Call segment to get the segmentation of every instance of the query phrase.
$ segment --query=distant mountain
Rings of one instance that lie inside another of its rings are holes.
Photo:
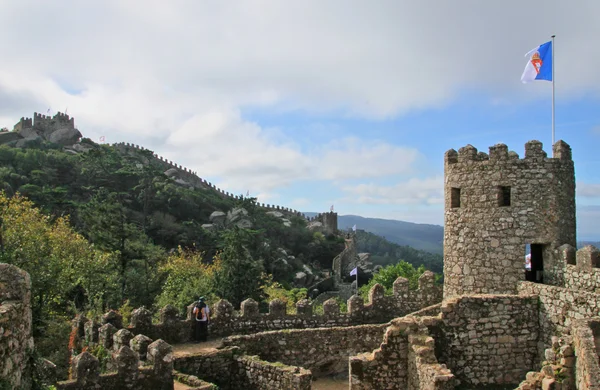
[[[401,245],[409,246],[413,248],[439,254],[443,254],[443,227],[438,225],[412,223],[403,221],[374,218],[369,218],[353,215],[342,215],[338,217],[338,227],[341,231],[350,229],[355,225],[361,230],[372,233],[385,238],[389,241]],[[314,216],[316,213],[307,212],[306,216]]]
[[[597,247],[595,248],[600,248],[600,242],[598,241],[579,241],[577,244],[577,248],[579,249],[585,247],[583,246],[591,245]]]

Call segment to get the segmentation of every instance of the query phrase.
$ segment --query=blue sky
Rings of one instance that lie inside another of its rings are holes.
[[[282,205],[304,211],[327,211],[332,204],[339,213],[438,224],[443,224],[443,153],[470,144],[485,152],[494,144],[503,143],[522,156],[527,140],[539,139],[551,155],[551,83],[541,81],[524,85],[519,81],[526,62],[524,54],[556,33],[556,138],[571,144],[576,167],[579,239],[600,239],[596,221],[600,218],[600,190],[598,146],[600,139],[600,53],[598,49],[600,1],[578,0],[576,8],[567,0],[485,2],[476,0],[436,1],[383,0],[378,2],[305,0],[296,3],[272,0],[208,1],[107,1],[94,3],[63,0],[59,5],[25,0],[0,4],[0,35],[11,39],[0,39],[0,126],[10,127],[22,116],[31,116],[33,112],[68,110],[85,137],[137,143],[194,170],[228,192],[256,195],[260,202]]]

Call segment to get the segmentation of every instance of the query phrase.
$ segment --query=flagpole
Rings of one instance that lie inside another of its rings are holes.
[[[555,54],[555,43],[554,41],[555,35],[551,35],[552,41],[552,45],[551,43],[552,51],[552,146],[554,145],[555,141],[555,60],[554,62]]]

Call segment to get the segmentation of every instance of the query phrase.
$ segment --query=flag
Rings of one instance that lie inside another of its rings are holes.
[[[352,228],[353,231],[356,232],[356,223]]]
[[[350,272],[350,276],[352,276],[357,275],[357,267],[356,267]]]
[[[528,52],[525,56],[529,58],[528,62],[522,75],[521,80],[524,84],[535,80],[543,80],[552,81],[552,58],[553,54],[552,45],[552,40],[539,46]]]
[[[333,212],[334,211],[334,207],[335,206],[331,205],[330,210],[330,212]]]
[[[249,191],[248,189],[246,196],[247,198],[249,195]]]
[[[105,136],[100,136],[99,141],[101,142],[105,142]]]

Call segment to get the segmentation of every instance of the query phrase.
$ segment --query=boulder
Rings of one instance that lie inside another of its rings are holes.
[[[43,141],[42,137],[38,136],[36,137],[20,139],[19,139],[14,146],[14,147],[19,148],[26,148],[34,145],[38,145],[42,143]]]
[[[63,128],[55,131],[50,134],[47,138],[50,142],[62,145],[72,145],[78,142],[83,135],[76,129],[72,128]]]
[[[215,225],[223,225],[225,221],[227,216],[224,212],[220,211],[214,211],[210,216],[209,218],[211,223]]]
[[[252,228],[253,225],[251,221],[247,219],[242,219],[235,222],[235,225],[240,228],[247,229]]]
[[[178,169],[174,168],[171,168],[167,170],[163,173],[167,176],[170,177],[176,176],[178,172]]]
[[[215,227],[215,225],[211,224],[202,224],[201,227],[202,229],[209,230],[213,230]]]
[[[227,215],[226,220],[227,224],[232,224],[242,219],[248,215],[248,211],[243,208],[238,207],[231,210],[227,213]]]
[[[25,128],[18,132],[23,138],[33,138],[40,137],[40,134],[35,129],[31,128]]]
[[[277,218],[281,218],[285,215],[284,214],[278,211],[268,211],[270,212],[266,212],[266,214]]]
[[[80,153],[84,153],[90,150],[95,149],[90,145],[78,143],[72,146],[72,149]]]
[[[298,286],[306,286],[307,284],[307,274],[303,272],[297,272],[294,277],[294,284]]]
[[[0,144],[5,144],[22,139],[22,137],[18,132],[14,132],[10,131],[12,132],[1,132],[0,135]]]

